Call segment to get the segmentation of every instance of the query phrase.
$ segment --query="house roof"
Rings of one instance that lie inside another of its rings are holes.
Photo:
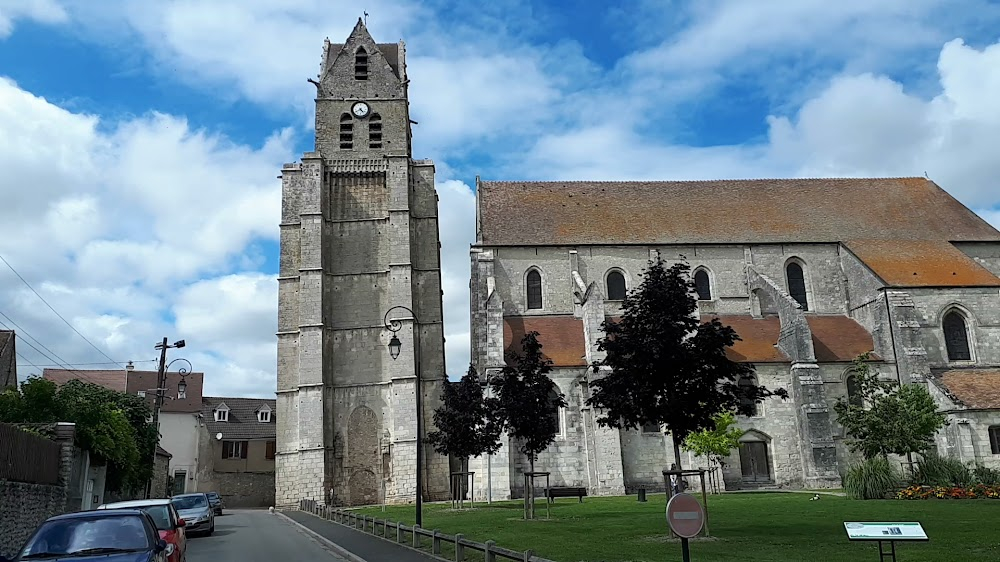
[[[112,390],[134,394],[144,391],[148,403],[152,406],[157,384],[157,372],[135,370],[128,372],[124,369],[112,370],[70,370],[45,368],[43,372],[43,378],[51,380],[58,385],[77,379],[96,384]],[[160,412],[175,413],[196,413],[201,411],[204,373],[192,372],[183,377],[187,386],[184,398],[178,398],[177,387],[182,378],[179,372],[169,372],[166,374],[165,397]]]
[[[266,399],[230,397],[205,397],[202,402],[202,414],[206,428],[212,437],[221,432],[224,440],[276,439],[276,399]],[[221,404],[225,404],[229,411],[227,422],[215,422],[214,410]],[[272,411],[269,422],[258,422],[257,411],[266,404]]]
[[[156,448],[155,454],[158,456],[163,456],[172,458],[172,454],[167,451],[159,445],[157,445]]]
[[[964,286],[1000,286],[999,278],[946,240],[850,240],[844,245],[889,285],[899,287]]]
[[[949,397],[959,405],[977,409],[1000,409],[1000,368],[988,368],[984,369],[957,369],[934,373],[934,379],[947,390]]]
[[[555,182],[482,181],[477,185],[480,225],[479,244],[491,246],[746,243],[838,242],[848,240],[1000,241],[1000,233],[930,180],[923,178],[845,178],[837,179],[770,179],[748,180],[598,182],[577,181]]]
[[[504,318],[504,344],[506,350],[520,351],[517,346],[524,334],[530,331],[537,331],[544,356],[552,360],[555,367],[575,367],[586,366],[583,325],[581,320],[572,316],[536,316],[518,317],[510,316]],[[860,354],[873,351],[874,346],[872,336],[859,324],[849,317],[837,315],[807,315],[807,321],[812,332],[815,355],[818,362],[851,362]],[[780,319],[775,316],[757,318],[747,315],[727,315],[718,317],[723,324],[731,326],[741,338],[728,352],[730,359],[740,362],[761,363],[786,363],[790,361],[776,346],[780,333]]]

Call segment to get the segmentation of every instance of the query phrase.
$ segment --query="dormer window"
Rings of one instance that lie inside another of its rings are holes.
[[[368,55],[364,47],[359,47],[355,54],[355,80],[368,80]]]
[[[216,409],[214,413],[214,417],[216,422],[228,422],[229,412],[229,408],[224,404],[220,404]]]
[[[264,405],[257,413],[258,421],[262,423],[269,423],[271,420],[271,410],[268,405]]]

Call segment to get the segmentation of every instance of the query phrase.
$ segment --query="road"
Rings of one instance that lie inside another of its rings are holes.
[[[227,510],[224,516],[216,518],[216,531],[211,537],[191,537],[188,541],[187,562],[273,562],[279,560],[321,562],[346,562],[343,558],[336,556],[283,518],[263,510]]]

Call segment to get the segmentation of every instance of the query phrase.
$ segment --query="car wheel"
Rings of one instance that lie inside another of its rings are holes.
[[[214,524],[214,520],[210,528],[207,533],[207,536],[211,536],[214,532],[215,525]]]

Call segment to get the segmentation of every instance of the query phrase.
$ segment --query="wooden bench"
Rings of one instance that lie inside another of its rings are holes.
[[[546,490],[546,497],[549,502],[554,502],[554,499],[558,497],[578,497],[581,504],[582,502],[582,498],[587,495],[587,491],[585,487],[551,487]]]

